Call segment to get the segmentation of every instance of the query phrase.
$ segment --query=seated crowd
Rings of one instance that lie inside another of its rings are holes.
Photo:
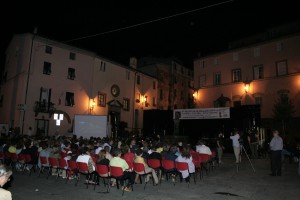
[[[192,154],[196,152],[211,155],[212,151],[209,147],[205,145],[205,141],[200,140],[197,145],[194,146],[180,142],[172,144],[162,140],[159,136],[150,138],[139,138],[134,136],[130,138],[118,138],[116,139],[92,137],[88,139],[81,137],[77,138],[75,134],[72,138],[62,136],[56,137],[49,137],[37,138],[26,136],[15,138],[2,138],[0,146],[0,151],[5,155],[6,151],[12,154],[20,155],[30,154],[31,160],[26,164],[26,168],[22,168],[22,163],[15,162],[13,168],[17,171],[25,170],[29,172],[34,170],[38,170],[43,173],[41,160],[40,157],[46,157],[48,163],[48,158],[62,158],[66,161],[71,160],[77,162],[87,163],[89,175],[95,173],[97,165],[105,165],[109,167],[113,166],[122,168],[123,174],[123,178],[128,180],[127,185],[122,178],[120,183],[124,191],[132,191],[132,185],[140,182],[140,177],[144,173],[135,172],[133,167],[134,163],[141,163],[144,167],[144,171],[147,175],[144,181],[148,182],[151,176],[153,179],[153,184],[157,185],[162,178],[163,170],[159,170],[149,165],[148,159],[158,159],[160,163],[164,160],[170,160],[174,162],[183,162],[188,164],[188,169],[179,171],[178,170],[171,173],[172,179],[175,182],[176,175],[181,175],[180,178],[189,181],[190,174],[195,173],[197,170]],[[60,176],[63,178],[71,179],[78,178],[78,174],[62,170],[58,171],[52,170],[50,175]],[[94,180],[88,179],[86,184],[98,184]],[[12,165],[12,160],[6,159],[2,159],[8,165]],[[116,179],[111,179],[111,186],[116,186]],[[65,169],[69,168],[66,164]]]

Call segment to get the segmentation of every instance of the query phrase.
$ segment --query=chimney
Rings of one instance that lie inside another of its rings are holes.
[[[132,68],[136,69],[137,67],[137,58],[135,57],[130,57],[129,66]]]

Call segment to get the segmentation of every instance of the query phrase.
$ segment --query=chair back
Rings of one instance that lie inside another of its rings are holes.
[[[55,168],[59,167],[58,160],[56,158],[50,157],[48,158],[49,164],[50,166],[54,168]]]
[[[133,170],[137,173],[145,173],[145,167],[143,163],[135,163],[134,161],[133,166]]]
[[[18,155],[15,153],[10,153],[10,159],[15,162],[16,161],[18,160]]]
[[[130,160],[125,160],[129,167],[128,168],[129,171],[132,171],[134,167],[133,162],[129,161]]]
[[[59,151],[59,154],[61,158],[65,158],[67,155],[67,153],[62,151]]]
[[[176,169],[179,171],[184,171],[189,169],[188,164],[189,163],[183,162],[175,162]]]
[[[76,161],[72,160],[67,160],[68,165],[68,169],[73,170],[71,171],[76,171],[78,169]]]
[[[101,176],[101,175],[106,176],[109,174],[109,167],[106,165],[100,164],[96,164],[96,169],[95,169],[97,173]]]
[[[28,163],[32,161],[31,155],[29,154],[25,154],[24,157],[25,163]]]
[[[175,169],[175,162],[171,160],[162,160],[162,167],[166,170],[170,170]]]
[[[147,160],[149,167],[150,167],[154,169],[157,169],[161,167],[161,161],[158,159],[148,159],[148,162]]]
[[[25,158],[24,154],[20,153],[19,155],[18,153],[18,159],[19,163],[20,161],[24,161],[25,163]]]
[[[192,160],[196,168],[200,168],[201,167],[201,163],[199,153],[197,152],[191,152]]]
[[[68,167],[67,162],[64,158],[58,158],[59,167],[62,169],[66,169]]]
[[[211,156],[212,158],[216,158],[217,156],[217,155],[216,151],[212,151],[212,155]]]
[[[109,167],[111,176],[116,178],[119,177],[123,176],[124,173],[122,168],[121,167],[111,166]]]
[[[47,157],[41,156],[40,157],[40,161],[42,166],[48,166],[48,164]]]
[[[208,162],[210,160],[210,156],[207,154],[203,154],[199,153],[199,157],[201,158],[202,162]]]
[[[81,172],[88,172],[89,170],[88,171],[88,167],[87,163],[79,162],[77,162],[78,170]]]

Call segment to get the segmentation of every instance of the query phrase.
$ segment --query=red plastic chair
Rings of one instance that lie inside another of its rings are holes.
[[[161,170],[162,172],[161,167],[161,161],[158,159],[148,159],[147,162],[149,167],[153,168],[156,172],[158,175],[159,180],[161,181]]]
[[[206,173],[207,175],[210,169],[210,155],[206,154],[203,154],[199,153],[199,156],[201,160],[201,167],[205,169],[206,171]]]
[[[48,175],[50,172],[50,166],[49,166],[47,157],[41,156],[38,158],[40,159],[41,167],[40,168],[38,177],[40,177],[40,174],[44,171],[42,170],[48,169]],[[48,176],[47,177],[48,179]]]
[[[67,160],[68,167],[68,171],[71,173],[75,174],[77,180],[79,179],[78,174],[78,167],[76,161],[72,160]],[[76,180],[75,184],[76,186],[77,182]],[[68,180],[67,178],[66,183]]]
[[[162,160],[162,166],[163,172],[166,176],[166,180],[170,179],[169,178],[168,174],[169,175],[174,175],[176,174],[176,170],[175,163],[173,160]]]
[[[178,172],[182,171],[186,171],[187,170],[189,174],[189,175],[193,175],[194,177],[194,181],[196,184],[196,180],[195,173],[193,173],[189,172],[189,168],[188,163],[184,162],[177,162],[176,160],[175,165],[176,169]],[[181,177],[181,181],[182,180],[182,176],[181,173],[180,172]],[[189,181],[187,182],[190,183],[190,178],[189,180],[188,178]],[[188,183],[188,188],[189,186],[189,185]]]
[[[66,183],[69,177],[69,174],[71,173],[69,173],[67,161],[63,158],[58,158],[59,169],[62,171],[64,171],[66,173],[66,177],[65,177],[66,179]]]
[[[127,179],[123,176],[124,174],[123,169],[121,167],[111,166],[109,167],[110,175],[111,178],[115,178],[116,180],[118,190],[119,188],[119,181],[123,180],[124,181]],[[124,191],[125,187],[123,187],[122,196],[124,195]],[[131,186],[133,190],[133,185],[131,185]]]
[[[195,166],[196,172],[200,174],[200,179],[202,178],[203,174],[202,170],[202,166],[201,162],[202,162],[198,152],[191,152],[192,159]]]
[[[34,171],[37,166],[32,164],[32,158],[30,154],[24,154],[24,169],[26,169],[26,167],[33,165],[32,166],[29,170],[29,174],[30,176],[33,169]],[[22,171],[24,172],[25,170]]]
[[[57,159],[52,157],[50,157],[48,158],[49,164],[49,168],[50,166],[49,172],[47,178],[49,177],[50,173],[54,172],[52,171],[55,170],[56,174],[57,172],[56,179],[57,179],[59,175],[59,171],[60,167],[59,169],[59,164]]]
[[[82,174],[86,176],[86,181],[89,181],[86,184],[86,188],[88,188],[89,183],[91,180],[91,175],[88,168],[88,164],[86,163],[81,162],[77,162],[78,173],[78,177],[76,183],[75,182],[76,187],[79,181],[79,177],[81,173]]]
[[[148,174],[151,174],[152,176],[152,172],[151,171],[147,173],[145,170],[145,167],[143,163],[133,163],[133,169],[135,173],[139,174],[140,178],[140,182],[141,180],[141,176],[148,176]],[[145,191],[146,186],[148,182],[148,181],[145,180],[144,189]],[[154,182],[154,178],[153,181],[153,185],[155,184]]]
[[[107,188],[106,193],[109,193],[110,189],[110,177],[111,179],[109,169],[110,168],[106,165],[100,164],[96,164],[95,171],[95,176],[96,174],[95,180],[96,178],[95,182],[98,183],[101,181],[98,179],[102,178],[104,183],[104,186],[108,187]],[[109,180],[107,184],[105,181],[106,179]],[[95,191],[96,184],[94,185],[94,189]]]

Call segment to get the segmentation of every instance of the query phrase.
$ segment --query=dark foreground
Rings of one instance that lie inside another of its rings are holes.
[[[207,199],[211,200],[218,199],[246,199],[263,200],[274,199],[282,200],[284,199],[295,200],[300,198],[300,177],[297,173],[298,165],[294,163],[290,163],[286,160],[283,164],[282,177],[275,177],[269,176],[270,172],[269,159],[261,159],[251,160],[255,171],[254,172],[248,159],[244,158],[237,171],[232,154],[226,154],[223,159],[224,163],[212,171],[207,176],[204,172],[203,180],[197,179],[197,183],[191,182],[188,188],[188,184],[184,182],[176,182],[175,187],[171,181],[163,180],[161,184],[157,186],[153,186],[152,184],[148,184],[145,191],[142,184],[135,184],[133,192],[125,192],[123,198],[121,191],[111,187],[110,193],[98,193],[105,190],[103,184],[96,187],[96,191],[91,184],[87,190],[83,180],[81,180],[76,187],[73,179],[66,184],[64,179],[58,178],[51,176],[47,180],[44,173],[39,178],[37,173],[32,173],[31,175],[14,172],[14,180],[9,190],[12,192],[14,200],[46,200],[53,199],[57,200],[98,199],[134,199],[155,200],[162,199],[166,200],[171,199]]]

